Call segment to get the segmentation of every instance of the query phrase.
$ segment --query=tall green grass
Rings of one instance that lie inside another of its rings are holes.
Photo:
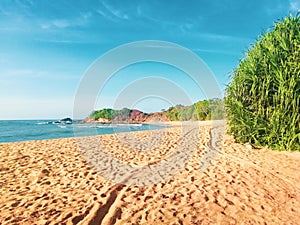
[[[248,142],[258,146],[267,146],[274,149],[283,150],[295,150],[300,151],[300,16],[299,13],[295,16],[290,15],[274,25],[273,30],[260,36],[256,43],[247,53],[245,57],[240,63],[238,67],[233,73],[232,79],[226,90],[225,105],[226,109],[229,132],[233,134],[236,140],[243,143]]]

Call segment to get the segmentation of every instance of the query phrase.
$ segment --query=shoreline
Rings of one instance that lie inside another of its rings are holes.
[[[139,124],[143,125],[150,125],[165,126],[169,126],[167,127],[161,128],[159,129],[164,129],[170,127],[180,127],[185,125],[186,124],[199,124],[199,126],[204,125],[208,125],[221,123],[225,123],[225,120],[209,120],[205,121],[177,121],[161,122],[157,122],[149,123],[151,122],[145,123],[139,123]],[[86,137],[90,137],[88,136],[72,136],[74,137],[69,137],[55,138],[30,140],[5,142],[0,142],[0,145],[14,143],[21,143],[31,141],[50,140],[54,140],[70,138]],[[112,125],[112,123],[84,123],[87,124],[95,124],[108,125]],[[117,133],[136,132],[138,131],[136,131],[124,131],[120,132]],[[98,135],[94,135],[92,136],[106,135],[108,134],[96,134]],[[124,123],[127,124],[136,124],[138,123]],[[35,121],[37,120],[33,120],[31,121]],[[120,123],[116,124],[117,125]]]
[[[181,127],[172,126],[164,129],[113,134],[78,138],[86,143],[89,150],[93,148],[92,140],[100,140],[109,155],[118,160],[134,167],[142,166],[153,168],[161,162],[170,158],[176,151],[178,145],[183,144],[183,151],[188,151],[192,141],[196,145],[195,149],[185,162],[182,168],[175,171],[176,164],[171,164],[161,169],[159,173],[175,172],[172,176],[165,178],[159,182],[142,186],[131,185],[126,183],[115,183],[106,177],[110,172],[113,176],[124,173],[108,158],[103,160],[100,168],[94,167],[92,161],[88,162],[85,150],[79,147],[80,143],[73,138],[17,142],[0,145],[0,211],[0,224],[33,224],[38,222],[43,223],[90,224],[94,221],[104,224],[131,224],[135,223],[146,224],[152,223],[167,224],[186,224],[199,223],[214,224],[223,223],[227,224],[238,223],[297,224],[300,219],[300,190],[298,169],[300,165],[300,152],[279,152],[266,149],[250,149],[243,145],[235,143],[230,135],[226,135],[223,143],[216,155],[206,154],[209,149],[211,126],[202,124],[204,129],[198,129],[198,138],[194,139],[190,136],[183,136]],[[91,155],[95,161],[103,157],[96,152]],[[149,175],[135,178],[151,181]],[[200,169],[203,162],[210,162],[205,168]],[[154,144],[153,149],[148,149],[149,143]]]
[[[71,136],[64,137],[46,138],[38,139],[24,140],[20,141],[16,141],[0,142],[0,145],[3,144],[16,143],[14,142],[19,143],[31,141],[48,140],[53,140],[69,138],[86,137],[90,136],[91,135],[81,135],[73,136],[69,135]],[[122,124],[109,124],[91,123],[86,123],[84,124],[93,125],[124,125]],[[160,124],[150,124],[144,123],[142,124],[137,124],[140,125],[153,125],[162,126],[166,126],[168,125]],[[141,130],[134,130],[132,131],[121,131],[115,133],[133,132],[139,131]],[[92,135],[92,136],[96,136],[110,134],[112,133],[103,133],[105,134],[98,133],[100,134]],[[65,126],[72,126],[75,124],[65,124],[67,125],[62,125]],[[72,128],[72,134],[74,135],[74,128]],[[136,124],[131,124],[125,123],[129,125],[138,125]],[[60,126],[60,124],[53,124],[56,125]],[[148,130],[146,129],[140,129],[143,130]],[[25,121],[29,121],[31,120],[27,120]],[[33,120],[31,121],[35,121],[37,120]],[[163,129],[165,128],[161,128],[159,129]],[[155,129],[156,128],[152,129],[155,130]],[[46,126],[49,124],[45,125]],[[106,127],[109,128],[111,127]],[[45,134],[44,132],[43,135]],[[23,121],[22,119],[21,121]],[[44,125],[43,123],[42,125]],[[53,125],[52,123],[51,125]],[[81,123],[80,125],[82,125]]]

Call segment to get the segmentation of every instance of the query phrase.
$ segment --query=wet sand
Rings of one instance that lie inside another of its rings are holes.
[[[94,137],[33,141],[5,144],[0,144],[0,224],[152,224],[300,224],[300,152],[279,152],[266,149],[254,149],[250,146],[235,143],[229,134],[222,141],[218,135],[212,140],[212,125],[206,122],[201,124],[200,128],[194,125],[175,126],[170,128],[153,131],[143,131]]]

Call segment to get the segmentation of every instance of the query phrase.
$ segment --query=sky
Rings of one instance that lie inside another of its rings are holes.
[[[177,0],[172,1],[154,0],[94,0],[90,1],[84,0],[73,1],[63,0],[58,1],[42,0],[0,0],[0,119],[54,119],[73,116],[74,102],[82,81],[92,64],[110,51],[120,46],[137,41],[154,40],[174,43],[187,49],[198,56],[215,77],[222,93],[230,80],[230,75],[244,56],[245,52],[255,43],[259,35],[271,29],[274,22],[278,21],[290,13],[295,14],[300,8],[300,0],[193,0],[189,1]],[[159,62],[139,62],[117,69],[105,82],[98,91],[92,107],[96,109],[107,107],[114,108],[130,107],[149,112],[164,109],[176,104],[188,104],[205,98],[205,91],[191,79],[187,73],[173,65],[169,65]],[[143,97],[141,93],[148,85],[164,84],[169,88],[155,90],[153,94],[147,92]],[[130,102],[120,102],[125,92],[130,96],[137,92],[139,97]],[[188,101],[181,100],[175,101],[173,92],[179,96],[186,94]],[[103,76],[102,72],[98,70],[93,76]],[[115,63],[113,58],[108,64],[112,65]],[[87,111],[83,109],[82,118]],[[173,96],[171,101],[168,96]]]

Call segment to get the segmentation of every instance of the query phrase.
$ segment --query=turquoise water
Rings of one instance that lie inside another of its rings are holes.
[[[48,124],[48,122],[54,122],[51,120],[0,120],[0,143],[13,142],[17,142],[31,140],[38,140],[51,139],[71,137],[84,136],[91,136],[96,135],[117,133],[124,132],[129,132],[143,130],[153,130],[167,127],[166,126],[143,124],[78,124]]]

